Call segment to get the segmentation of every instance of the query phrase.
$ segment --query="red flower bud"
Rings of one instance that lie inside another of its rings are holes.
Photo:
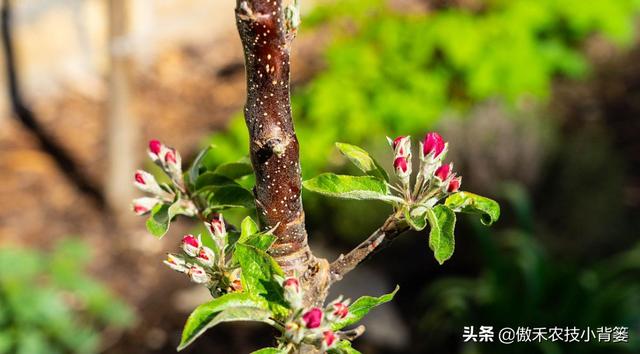
[[[189,269],[188,274],[193,282],[202,284],[207,282],[210,280],[209,276],[203,268],[199,266],[195,265],[194,265]]]
[[[396,171],[399,175],[406,173],[408,169],[407,161],[406,158],[401,156],[395,159],[393,164]]]
[[[445,147],[445,143],[442,137],[438,133],[434,132],[430,132],[426,134],[423,143],[423,156],[427,157],[426,156],[432,153],[434,158],[438,157],[441,154]]]
[[[443,164],[435,171],[434,175],[442,181],[444,181],[450,176],[452,168],[452,164]]]
[[[175,150],[171,149],[167,151],[167,152],[165,155],[165,163],[170,164],[176,164],[177,162]]]
[[[198,253],[197,259],[203,264],[209,267],[213,267],[215,255],[211,249],[203,246],[200,250],[199,255]]]
[[[334,304],[333,305],[334,310],[333,315],[339,318],[343,318],[347,316],[349,312],[349,308],[345,304],[341,302],[338,302]]]
[[[283,287],[295,290],[295,292],[298,292],[299,290],[299,281],[295,278],[287,278],[283,283]]]
[[[195,257],[200,254],[200,249],[202,245],[201,241],[194,236],[190,234],[188,234],[183,236],[182,243],[182,247],[185,253],[189,255],[190,256]]]
[[[138,215],[143,215],[150,211],[156,204],[160,203],[160,200],[156,198],[147,197],[138,198],[133,200],[132,204],[132,208],[134,212]]]
[[[333,331],[329,330],[323,332],[323,339],[325,348],[330,348],[336,341],[337,337]]]
[[[320,308],[314,307],[305,313],[302,317],[303,322],[304,322],[306,327],[310,329],[318,328],[321,324],[323,316],[323,312]]]
[[[137,182],[143,185],[147,183],[145,182],[143,174],[138,171],[135,174],[135,178],[136,182]]]
[[[162,147],[162,143],[159,141],[154,139],[149,141],[149,149],[153,154],[158,155],[160,152]]]
[[[408,158],[411,154],[411,146],[410,137],[406,136],[399,136],[392,141],[392,144],[395,154],[396,157],[403,157]]]
[[[450,182],[447,188],[447,192],[452,193],[454,193],[458,191],[460,187],[461,183],[461,177],[454,177]]]
[[[393,140],[393,148],[396,149],[401,142],[402,142],[405,137],[403,136],[399,136]]]
[[[206,223],[211,233],[215,236],[220,237],[224,237],[226,234],[226,228],[224,222],[224,220],[222,214],[214,214],[211,221],[208,223]]]

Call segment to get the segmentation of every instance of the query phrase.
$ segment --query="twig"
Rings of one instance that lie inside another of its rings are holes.
[[[342,279],[344,275],[354,269],[358,264],[387,246],[398,236],[410,228],[401,218],[398,211],[388,218],[382,226],[375,231],[364,241],[355,248],[345,255],[340,255],[340,257],[330,264],[330,283],[336,282]]]

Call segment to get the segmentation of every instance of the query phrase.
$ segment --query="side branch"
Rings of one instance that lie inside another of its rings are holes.
[[[333,283],[342,279],[344,275],[351,271],[360,263],[374,254],[388,246],[391,242],[401,234],[408,230],[409,226],[398,218],[397,212],[388,218],[382,226],[375,231],[364,241],[351,251],[345,255],[340,255],[340,257],[330,264],[330,282]]]

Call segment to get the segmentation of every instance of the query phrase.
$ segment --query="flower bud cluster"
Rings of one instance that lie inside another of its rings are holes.
[[[181,254],[169,254],[167,259],[164,263],[174,270],[188,275],[193,282],[207,286],[213,291],[220,292],[242,291],[240,280],[239,268],[232,271],[228,271],[224,252],[227,246],[227,234],[222,215],[217,213],[209,222],[205,222],[205,225],[210,232],[210,235],[214,242],[213,249],[205,246],[200,235],[196,236],[189,234],[184,235],[180,244]]]
[[[169,147],[154,139],[149,142],[148,150],[148,154],[152,161],[162,168],[165,173],[178,185],[183,185],[182,169],[181,164],[181,155],[173,148]]]
[[[413,191],[409,185],[411,171],[411,143],[409,137],[401,136],[393,140],[387,138],[394,151],[394,170],[401,182],[399,190],[403,193],[404,197],[412,202],[427,202],[433,204],[448,194],[457,192],[461,184],[462,178],[454,173],[452,163],[444,164],[443,160],[448,150],[448,144],[437,132],[428,132],[420,143],[420,165]]]
[[[132,209],[138,215],[143,215],[149,212],[157,205],[171,203],[176,200],[176,191],[167,185],[160,185],[152,174],[142,170],[137,170],[134,175],[134,185],[143,192],[150,194],[150,196],[134,199],[132,203]],[[181,164],[181,159],[179,153],[174,149],[166,146],[157,140],[151,140],[149,143],[148,153],[152,160],[162,168],[165,173],[169,176],[178,190],[184,192]],[[197,211],[195,205],[189,200],[181,200],[181,207],[184,214],[191,215],[195,215]]]
[[[284,296],[290,305],[292,310],[290,315],[285,323],[284,330],[284,338],[290,343],[297,346],[303,343],[312,345],[323,352],[334,347],[339,340],[339,333],[335,333],[331,328],[332,324],[347,317],[349,313],[348,307],[350,300],[342,300],[341,296],[323,308],[318,307],[304,308],[302,302],[304,295],[298,279],[294,277],[290,277],[283,281]]]

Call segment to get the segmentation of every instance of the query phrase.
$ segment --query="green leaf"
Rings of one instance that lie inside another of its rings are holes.
[[[381,200],[387,202],[402,202],[402,199],[391,195],[386,182],[378,178],[370,176],[358,176],[338,175],[331,173],[325,173],[303,182],[303,186],[310,191],[337,198],[363,200]]]
[[[277,263],[266,252],[248,244],[236,243],[234,256],[237,260],[242,270],[241,280],[243,288],[246,292],[264,297],[270,303],[270,307],[273,312],[281,315],[286,313],[286,301],[284,300],[282,288],[280,284],[275,278],[276,275],[281,276],[284,274]]]
[[[213,186],[217,187],[221,186],[236,185],[238,184],[228,177],[217,173],[211,172],[205,172],[197,178],[195,185],[195,189],[198,194],[201,189],[206,187]]]
[[[466,213],[481,214],[481,222],[486,225],[490,225],[499,219],[500,213],[500,207],[498,203],[491,199],[468,192],[462,191],[451,195],[445,200],[445,205],[452,209],[453,211]]]
[[[336,346],[336,347],[331,349],[326,353],[331,354],[361,354],[360,352],[352,347],[350,342],[347,340],[341,340]]]
[[[259,228],[257,224],[249,217],[245,217],[241,224],[241,233],[238,242],[248,245],[253,246],[262,251],[267,251],[276,239],[276,237],[269,233],[263,233],[259,232]]]
[[[366,150],[354,145],[339,142],[335,144],[342,154],[346,157],[357,167],[362,171],[372,176],[389,181],[389,177],[387,173],[376,160],[372,158]]]
[[[239,186],[225,186],[217,189],[209,200],[209,206],[216,206],[220,208],[229,208],[240,207],[250,209],[255,208],[255,203],[253,195],[251,192]]]
[[[245,217],[241,223],[241,234],[239,239],[238,242],[243,242],[249,238],[249,236],[250,236],[259,232],[259,227],[251,217],[247,216],[248,217]]]
[[[162,238],[166,233],[168,231],[170,222],[169,211],[170,205],[166,204],[158,204],[153,208],[149,217],[146,222],[146,227],[149,232],[154,236],[158,238]]]
[[[217,167],[214,171],[214,173],[227,177],[233,180],[249,175],[253,173],[253,169],[251,164],[247,161],[237,161],[239,162],[234,162],[222,164]]]
[[[189,181],[190,187],[195,187],[197,179],[200,175],[204,160],[206,155],[212,150],[213,146],[209,146],[198,153],[197,157],[194,160],[189,170],[188,177],[187,181]]]
[[[429,246],[434,253],[435,258],[441,265],[453,255],[455,245],[454,232],[456,218],[454,213],[449,207],[442,205],[438,205],[433,208],[428,210],[427,215],[431,229],[429,235]]]
[[[423,206],[415,206],[406,208],[405,209],[405,218],[407,222],[411,228],[417,231],[421,231],[426,227],[427,223],[427,208]]]
[[[186,322],[183,330],[180,344],[178,347],[178,351],[182,350],[190,344],[208,329],[222,322],[239,321],[256,321],[273,324],[270,318],[272,314],[268,307],[268,303],[263,299],[247,293],[229,293],[199,306],[191,313]]]
[[[275,348],[263,348],[261,349],[253,352],[250,354],[286,354],[289,352]]]
[[[364,296],[356,300],[354,303],[349,306],[349,313],[345,318],[337,321],[332,325],[332,330],[338,330],[356,323],[362,319],[367,313],[375,307],[390,301],[399,289],[397,285],[392,293],[386,294],[379,297]]]

